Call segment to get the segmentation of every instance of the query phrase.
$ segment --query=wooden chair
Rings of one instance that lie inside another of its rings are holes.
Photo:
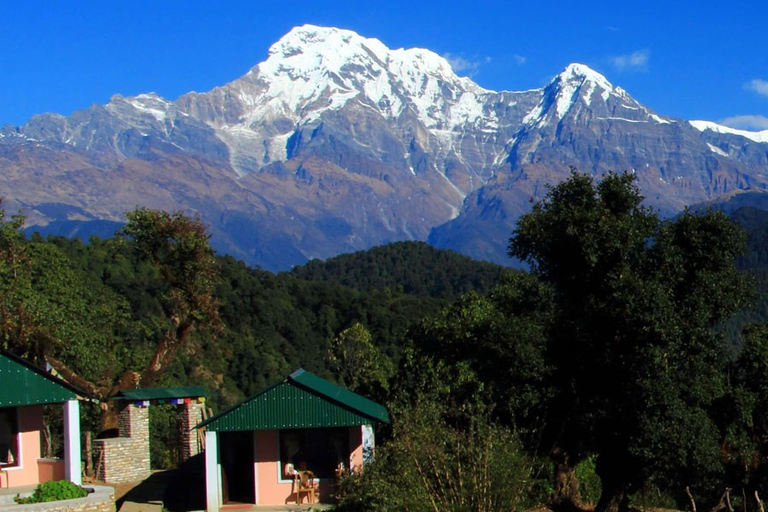
[[[302,496],[307,495],[310,504],[314,504],[316,500],[315,477],[314,472],[307,470],[299,471],[295,474],[294,481],[294,486],[297,498],[297,504],[301,504],[303,500]]]

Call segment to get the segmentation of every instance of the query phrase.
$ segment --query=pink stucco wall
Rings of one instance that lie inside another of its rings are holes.
[[[66,465],[64,460],[60,459],[39,459],[37,462],[38,466],[39,482],[62,480],[66,479]]]
[[[42,406],[28,406],[18,408],[19,439],[18,448],[18,457],[20,464],[14,467],[7,467],[0,474],[0,487],[11,487],[33,485],[53,479],[64,479],[64,462],[39,461],[41,453],[40,440],[41,431],[43,427]]]
[[[256,505],[280,505],[296,503],[297,499],[293,485],[293,478],[282,476],[280,472],[282,468],[279,460],[279,452],[278,431],[274,430],[255,432],[256,460],[255,464],[256,486]],[[354,469],[362,464],[362,431],[360,427],[350,427],[350,468]],[[333,481],[329,480],[319,480],[318,501],[327,503],[331,496]],[[307,499],[303,496],[303,501],[307,504]]]
[[[362,469],[363,461],[362,427],[350,427],[350,462],[349,467],[352,472],[355,472]]]

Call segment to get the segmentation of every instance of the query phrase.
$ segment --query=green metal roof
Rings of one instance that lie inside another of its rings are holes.
[[[169,387],[165,388],[156,388],[132,389],[122,390],[110,399],[117,400],[164,400],[171,399],[194,398],[207,396],[210,394],[205,388],[199,387]]]
[[[202,422],[197,427],[204,427],[212,431],[239,431],[346,426],[370,424],[375,421],[389,423],[389,416],[385,407],[301,369],[291,374],[281,381],[242,401],[229,409]]]
[[[37,404],[56,403],[77,399],[78,395],[85,396],[83,392],[26,361],[6,351],[0,351],[0,407],[33,405]]]

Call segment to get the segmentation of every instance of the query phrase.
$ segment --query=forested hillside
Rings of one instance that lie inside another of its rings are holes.
[[[681,508],[689,499],[686,489],[703,504],[713,504],[725,489],[733,489],[742,508],[752,510],[766,489],[768,386],[768,336],[765,293],[759,293],[755,309],[752,279],[768,275],[768,214],[744,209],[733,218],[750,230],[747,236],[720,212],[689,213],[667,221],[645,208],[631,176],[610,174],[599,182],[575,172],[519,222],[511,237],[510,254],[529,264],[530,273],[506,269],[417,243],[396,243],[275,274],[212,252],[203,224],[180,214],[137,209],[114,238],[82,240],[22,234],[23,217],[0,215],[0,345],[41,364],[47,361],[66,377],[102,399],[130,386],[200,385],[214,391],[209,405],[217,411],[302,367],[388,405],[394,422],[378,433],[382,443],[372,468],[343,482],[339,510],[406,510],[431,501],[438,510],[508,510],[540,503],[594,504],[599,511],[625,510],[629,503]],[[166,442],[174,428],[161,408],[153,408],[153,465],[163,468],[175,460]],[[86,410],[85,428],[96,431],[110,426],[108,411]],[[728,333],[741,344],[734,351]],[[449,474],[449,486],[436,484]]]
[[[745,230],[747,234],[747,249],[742,257],[738,258],[738,264],[741,268],[748,269],[768,269],[768,211],[752,207],[742,207],[732,213],[731,218]]]
[[[217,293],[222,303],[221,314],[227,329],[225,346],[232,347],[237,355],[229,373],[242,391],[248,394],[270,383],[272,379],[296,368],[302,367],[336,381],[327,361],[327,353],[332,339],[356,322],[363,324],[370,332],[374,344],[395,362],[399,359],[405,332],[421,318],[434,314],[464,293],[470,291],[487,292],[508,270],[495,265],[480,263],[450,251],[436,250],[417,242],[404,242],[323,262],[315,261],[286,273],[275,274],[247,266],[229,257],[220,258],[222,277]]]
[[[757,292],[757,296],[753,307],[739,315],[734,322],[729,322],[729,327],[738,329],[751,323],[758,323],[763,324],[768,322],[768,211],[750,207],[742,207],[730,214],[731,218],[744,229],[747,235],[746,240],[746,248],[744,252],[736,261],[738,267],[754,277]]]
[[[465,292],[487,292],[509,270],[415,242],[405,242],[323,262],[314,261],[291,272],[278,274],[252,268],[228,256],[215,257],[219,275],[214,291],[221,322],[215,331],[207,327],[192,334],[194,341],[180,356],[163,380],[164,385],[202,383],[220,392],[218,400],[222,406],[243,395],[250,394],[300,366],[336,381],[327,359],[330,342],[342,331],[359,321],[370,331],[374,345],[395,361],[399,358],[404,333],[421,318],[435,313]],[[76,328],[92,330],[86,336],[94,368],[77,368],[83,373],[95,375],[116,364],[135,365],[149,352],[163,314],[162,297],[167,288],[152,265],[123,240],[92,238],[86,243],[74,238],[31,236],[28,241],[18,240],[26,252],[31,269],[29,293],[44,295],[47,301],[59,302],[54,296],[62,286],[69,292],[58,300],[81,310],[99,316]],[[59,347],[47,347],[77,367],[82,360],[67,330],[57,331],[44,316],[37,320]],[[84,319],[71,319],[63,324],[82,324]],[[65,301],[70,293],[79,299]],[[59,276],[47,275],[59,268]],[[126,354],[116,359],[110,354]]]
[[[393,426],[393,437],[377,458],[375,468],[350,483],[343,510],[419,509],[419,503],[431,503],[434,510],[513,510],[543,501],[570,510],[625,511],[635,507],[685,508],[730,502],[744,510],[762,510],[766,486],[766,414],[768,410],[767,332],[763,322],[749,325],[735,353],[721,326],[735,315],[749,315],[753,307],[753,282],[749,274],[737,269],[736,262],[746,249],[746,235],[719,211],[690,212],[666,221],[644,206],[632,176],[610,174],[597,183],[592,176],[573,173],[570,179],[550,189],[547,198],[522,217],[510,239],[510,254],[529,264],[531,273],[509,275],[485,297],[470,293],[408,332],[407,338],[416,351],[405,360],[390,405],[402,420]],[[452,475],[448,484],[440,476]]]
[[[359,290],[383,290],[387,288],[422,297],[451,298],[473,291],[485,293],[498,283],[500,278],[507,270],[495,264],[475,261],[470,258],[451,251],[437,249],[423,242],[397,242],[383,246],[375,247],[369,250],[341,256],[324,261],[314,260],[292,270],[292,274],[303,279],[341,284]]]

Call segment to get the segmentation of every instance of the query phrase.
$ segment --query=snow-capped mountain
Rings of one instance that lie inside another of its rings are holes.
[[[570,64],[564,71],[554,78],[544,90],[538,105],[523,119],[523,126],[541,129],[546,126],[555,126],[569,116],[573,121],[588,123],[594,120],[613,120],[633,123],[642,122],[670,123],[670,120],[663,119],[636,101],[625,91],[619,87],[615,87],[603,76],[583,64]]]
[[[213,127],[217,135],[230,148],[230,163],[239,176],[260,170],[267,165],[292,159],[303,151],[327,142],[318,130],[343,133],[353,152],[415,174],[425,171],[422,154],[426,153],[436,159],[430,170],[443,175],[450,159],[460,162],[464,168],[460,179],[445,178],[455,190],[450,194],[462,197],[487,178],[498,153],[485,151],[488,139],[498,143],[501,118],[508,117],[519,96],[523,96],[524,110],[531,101],[531,94],[514,94],[501,105],[497,94],[483,89],[467,78],[458,77],[445,59],[427,50],[389,50],[379,40],[363,38],[351,31],[305,26],[293,30],[270,48],[267,60],[254,67],[242,78],[205,94],[189,94],[177,102],[189,114]],[[470,158],[463,158],[464,151],[471,152]]]
[[[150,92],[133,97],[114,96],[107,105],[96,105],[67,117],[54,114],[37,115],[22,127],[0,129],[0,192],[9,207],[22,206],[33,225],[69,234],[122,220],[124,212],[138,205],[197,212],[208,222],[218,249],[273,270],[395,240],[420,239],[495,262],[508,262],[504,251],[516,218],[530,207],[530,198],[542,197],[546,185],[563,179],[572,167],[598,174],[611,170],[632,170],[650,203],[665,213],[739,189],[764,188],[768,180],[768,133],[741,132],[705,122],[687,122],[657,114],[586,65],[571,64],[542,89],[519,92],[485,90],[466,77],[458,77],[445,59],[425,49],[389,49],[382,43],[347,30],[306,25],[292,30],[270,48],[266,59],[238,79],[204,93],[190,93],[170,101]]]

